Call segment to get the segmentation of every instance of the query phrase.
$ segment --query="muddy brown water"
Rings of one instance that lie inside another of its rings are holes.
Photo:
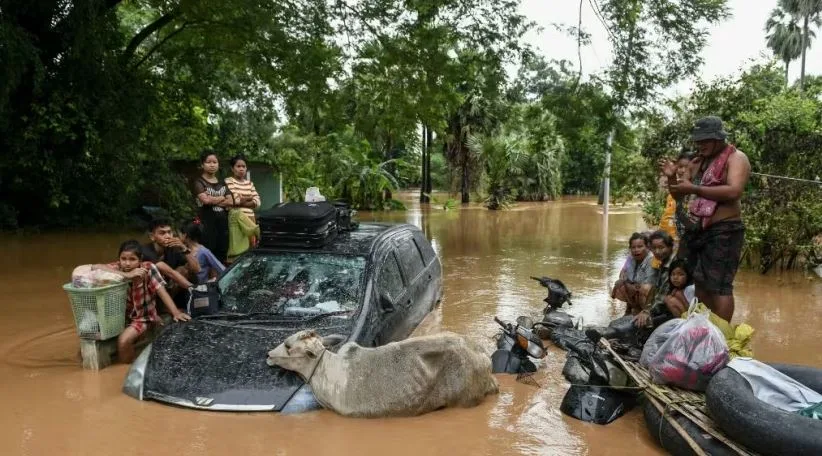
[[[237,414],[195,411],[135,400],[119,392],[128,367],[119,364],[98,373],[83,371],[78,363],[78,345],[68,301],[61,287],[77,264],[111,261],[123,235],[55,234],[5,238],[0,270],[0,455],[174,454],[179,455],[316,455],[519,454],[574,455],[659,454],[637,410],[605,427],[582,423],[560,414],[559,405],[568,385],[560,373],[565,354],[552,348],[535,377],[540,387],[520,383],[500,375],[500,393],[473,409],[448,409],[413,418],[367,420],[342,418],[326,410],[288,416],[271,413]],[[603,324],[623,311],[621,305],[609,301],[608,291],[626,254],[625,245],[631,232],[645,228],[637,208],[613,208],[605,237],[598,208],[589,200],[569,200],[551,203],[519,205],[506,212],[490,212],[478,206],[450,211],[411,206],[407,213],[361,214],[361,219],[416,223],[425,230],[444,262],[444,304],[418,329],[419,334],[447,330],[477,338],[491,350],[495,316],[510,320],[522,314],[538,315],[545,293],[529,275],[560,277],[576,295],[570,311],[588,323]],[[822,366],[822,350],[816,335],[822,323],[822,281],[797,272],[765,277],[745,271],[737,278],[737,321],[745,320],[755,328],[754,348],[758,359]]]

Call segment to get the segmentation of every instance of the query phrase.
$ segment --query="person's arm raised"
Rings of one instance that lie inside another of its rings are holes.
[[[726,202],[740,199],[743,193],[749,177],[751,169],[749,161],[746,155],[741,152],[736,152],[728,159],[728,173],[725,185],[711,186],[698,186],[686,181],[681,182],[671,188],[675,193],[693,194],[706,199],[719,202]]]

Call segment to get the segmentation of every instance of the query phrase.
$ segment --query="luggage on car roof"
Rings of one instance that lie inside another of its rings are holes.
[[[338,218],[338,210],[333,204],[326,202],[291,202],[279,204],[268,210],[259,213],[257,217],[260,228],[262,246],[313,247],[320,247],[331,241],[337,236],[338,230],[337,222]]]

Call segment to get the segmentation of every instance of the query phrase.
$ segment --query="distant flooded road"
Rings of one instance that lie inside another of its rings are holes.
[[[117,247],[128,235],[51,234],[39,236],[5,237],[6,247],[0,259],[0,454],[5,455],[299,455],[580,455],[661,454],[646,430],[640,413],[635,411],[607,426],[587,425],[560,414],[559,405],[568,385],[560,373],[566,354],[552,347],[535,377],[540,388],[516,382],[512,377],[500,376],[500,394],[471,409],[448,409],[413,418],[368,420],[343,418],[326,411],[287,416],[274,413],[237,414],[195,411],[151,402],[139,402],[119,392],[128,366],[118,365],[96,373],[81,370],[71,310],[61,286],[69,280],[74,265],[114,261]],[[625,259],[628,236],[646,227],[637,208],[612,209],[607,236],[603,236],[602,217],[592,200],[573,199],[543,204],[521,204],[509,211],[491,212],[478,205],[460,210],[420,209],[410,194],[408,212],[361,214],[360,221],[408,222],[423,228],[444,262],[444,302],[418,332],[452,331],[475,338],[492,350],[495,331],[494,315],[511,320],[522,314],[538,315],[546,293],[529,275],[545,275],[561,279],[574,292],[574,305],[568,310],[589,324],[603,324],[624,312],[621,304],[611,303],[607,293]],[[822,326],[822,281],[798,272],[763,277],[749,271],[738,275],[736,321],[745,320],[755,328],[754,351],[760,360],[807,364],[822,367],[822,351],[816,334]]]

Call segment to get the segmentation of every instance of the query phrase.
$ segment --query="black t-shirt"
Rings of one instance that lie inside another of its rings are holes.
[[[157,253],[152,242],[147,244],[143,245],[143,260],[153,263],[164,262],[173,269],[177,269],[178,267],[185,266],[187,263],[185,256],[180,250],[175,248],[165,249],[162,259]]]

